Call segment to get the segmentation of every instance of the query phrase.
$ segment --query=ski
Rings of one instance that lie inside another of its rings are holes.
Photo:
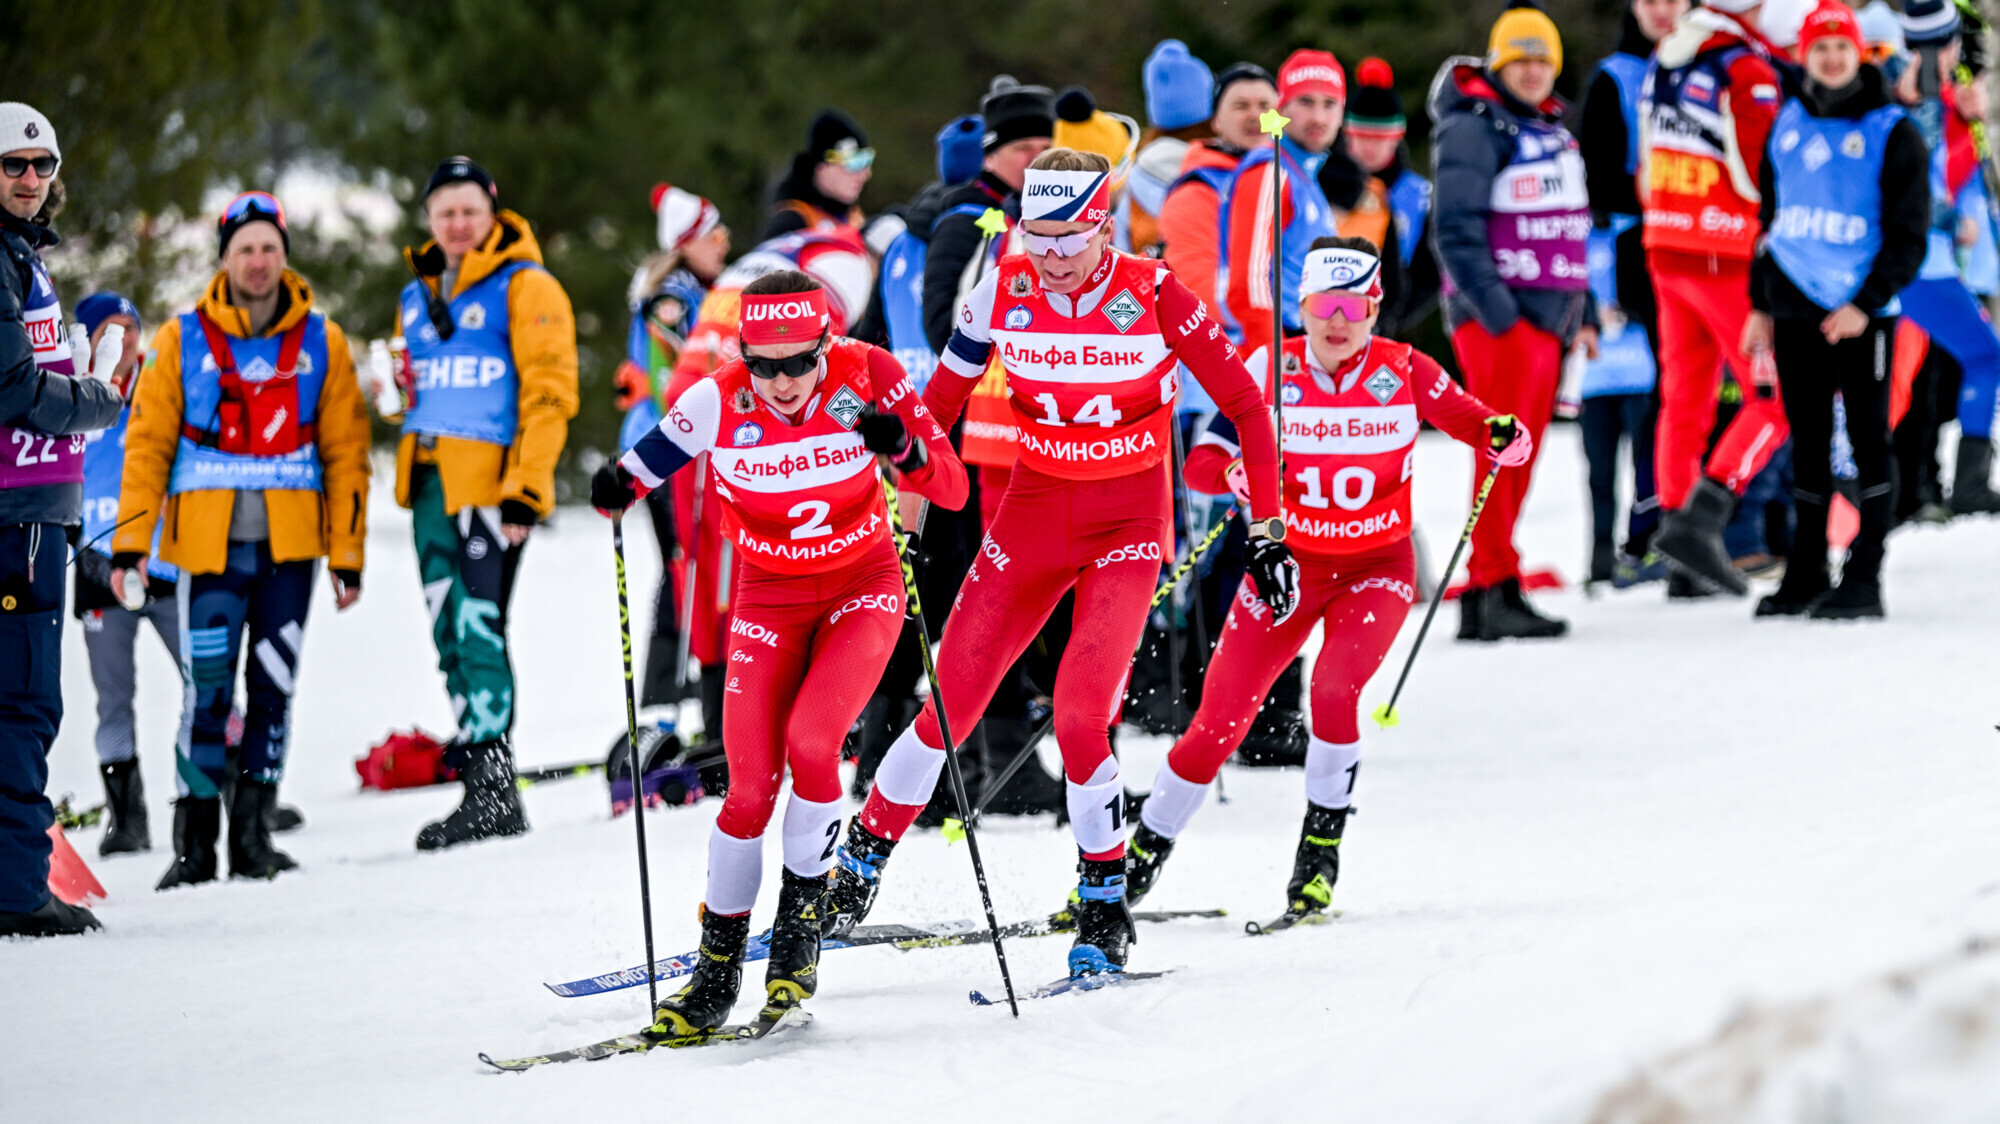
[[[1264,935],[1283,931],[1296,926],[1325,924],[1342,915],[1342,910],[1328,910],[1303,913],[1287,913],[1269,922],[1260,923],[1255,921],[1245,922],[1245,932],[1249,935]]]
[[[518,1072],[541,1065],[584,1060],[597,1060],[623,1054],[643,1053],[656,1048],[673,1049],[695,1048],[730,1042],[754,1041],[784,1030],[808,1025],[813,1018],[803,1007],[793,1006],[778,1009],[766,1008],[754,1022],[726,1025],[702,1034],[677,1037],[655,1037],[644,1032],[624,1035],[592,1044],[548,1054],[510,1059],[495,1059],[484,1053],[477,1055],[481,1061],[501,1071]]]
[[[840,937],[823,938],[821,951],[886,945],[903,950],[984,944],[992,940],[990,931],[975,921],[963,919],[925,925],[863,925]],[[621,971],[543,986],[561,997],[582,997],[646,984],[646,966],[639,965]],[[1001,929],[1003,939],[1040,937],[1074,930],[1074,922],[1066,910],[1044,917],[1013,923]],[[699,961],[698,952],[691,951],[657,960],[654,966],[654,979],[666,980],[690,973]],[[1162,923],[1184,919],[1225,917],[1224,909],[1135,912],[1137,922]],[[750,937],[744,955],[745,963],[768,959],[770,934],[768,930]]]
[[[1108,972],[1065,978],[1041,986],[1018,996],[1020,1000],[1042,999],[1072,992],[1097,990],[1160,978],[1170,974],[1171,970],[1146,972]],[[974,990],[969,993],[970,1003],[981,1006],[992,1006],[1006,1001],[1004,996],[997,1000],[989,998],[979,991]]]

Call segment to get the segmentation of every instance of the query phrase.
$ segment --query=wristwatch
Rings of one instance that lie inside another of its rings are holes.
[[[1265,537],[1274,542],[1282,542],[1286,534],[1286,527],[1281,517],[1272,517],[1262,520],[1249,520],[1247,526],[1250,537]]]

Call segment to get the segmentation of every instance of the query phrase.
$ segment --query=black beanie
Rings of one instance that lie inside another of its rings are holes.
[[[466,156],[455,156],[444,160],[431,174],[419,202],[424,202],[438,189],[455,183],[468,182],[477,184],[486,191],[497,210],[497,186],[489,172]]]
[[[1276,80],[1269,72],[1257,64],[1245,61],[1239,61],[1224,69],[1215,77],[1211,109],[1211,115],[1218,109],[1228,87],[1235,82],[1244,81],[1260,81],[1271,85],[1275,90]]]
[[[984,153],[990,153],[1005,145],[1021,139],[1052,137],[1055,118],[1053,93],[1047,88],[1040,86],[1023,86],[1010,76],[1003,75],[995,78],[979,109],[986,126],[981,145]]]
[[[825,162],[827,152],[842,146],[843,141],[853,141],[853,148],[864,148],[870,145],[866,133],[855,121],[838,109],[827,108],[820,111],[813,119],[808,128],[805,151],[813,163]]]
[[[1350,88],[1346,111],[1346,121],[1349,128],[1356,131],[1381,133],[1401,131],[1407,127],[1404,104],[1394,84],[1394,75],[1391,66],[1383,59],[1371,57],[1362,60],[1355,72],[1355,79]]]

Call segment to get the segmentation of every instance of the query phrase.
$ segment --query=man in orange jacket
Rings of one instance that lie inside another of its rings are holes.
[[[215,879],[223,788],[231,779],[229,855],[232,876],[269,879],[297,864],[271,844],[269,822],[286,756],[289,711],[317,559],[328,558],[336,608],[349,609],[360,594],[369,481],[367,417],[345,334],[314,308],[312,289],[286,266],[290,242],[283,209],[269,193],[249,191],[229,203],[218,225],[221,265],[195,309],[168,321],[156,335],[138,380],[128,431],[113,555],[112,590],[125,591],[127,574],[142,580],[158,523],[160,560],[181,568],[183,670],[194,698],[191,732],[181,748],[174,830],[175,861],[158,885],[159,890]],[[249,648],[244,733],[232,779],[225,742],[239,656]]]

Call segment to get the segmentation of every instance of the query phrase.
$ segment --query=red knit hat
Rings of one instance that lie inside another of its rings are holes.
[[[1323,93],[1345,102],[1346,96],[1346,78],[1344,70],[1333,54],[1325,51],[1301,49],[1291,54],[1280,69],[1277,83],[1278,101],[1281,106],[1301,93]]]
[[[1799,32],[1798,48],[1801,58],[1807,53],[1815,41],[1829,37],[1849,39],[1859,53],[1865,54],[1864,40],[1858,20],[1853,10],[1839,0],[1821,0],[1820,4],[1807,17]]]

